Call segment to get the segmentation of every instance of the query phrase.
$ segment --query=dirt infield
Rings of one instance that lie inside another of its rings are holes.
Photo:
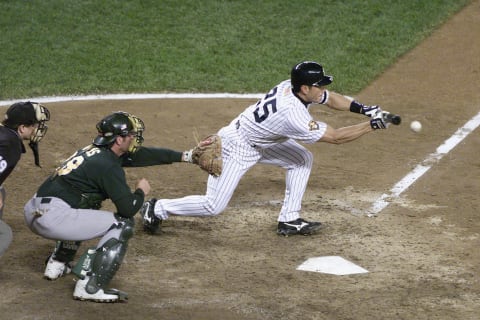
[[[476,130],[443,158],[375,218],[354,214],[352,210],[366,211],[381,194],[386,192],[480,110],[480,1],[477,0],[454,17],[414,50],[404,56],[357,97],[365,103],[375,103],[403,116],[403,124],[383,132],[372,133],[352,143],[338,146],[322,144],[308,146],[316,158],[303,206],[303,218],[323,221],[328,228],[312,237],[280,237],[275,234],[276,220],[284,190],[284,172],[278,168],[258,165],[243,178],[227,210],[215,218],[172,218],[164,222],[162,234],[150,237],[137,228],[125,260],[111,285],[130,293],[129,303],[101,304],[73,301],[74,276],[69,275],[52,283],[42,279],[43,263],[54,244],[31,233],[24,224],[22,210],[24,204],[54,167],[78,148],[90,143],[95,133],[94,126],[98,119],[113,111],[122,110],[131,112],[143,119],[147,127],[145,145],[156,145],[181,150],[191,147],[193,142],[191,123],[202,121],[195,129],[202,135],[216,131],[255,100],[229,99],[58,102],[47,104],[52,114],[49,131],[40,148],[42,169],[34,168],[32,153],[28,152],[5,184],[8,199],[4,219],[13,228],[14,240],[8,251],[0,260],[0,319],[335,319],[480,319],[480,226],[478,208],[480,165],[480,135]],[[170,198],[204,192],[206,174],[188,164],[126,170],[132,185],[138,178],[147,177],[152,185],[152,196]],[[339,276],[295,270],[307,257],[340,256],[368,270],[365,274]],[[341,114],[315,107],[314,116],[336,127],[357,123],[363,118],[350,113]],[[414,134],[407,125],[413,120],[420,120],[424,125],[422,133]],[[88,241],[82,248],[97,243]]]

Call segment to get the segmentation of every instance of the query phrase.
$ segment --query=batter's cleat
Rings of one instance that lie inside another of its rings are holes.
[[[71,267],[69,263],[62,262],[54,259],[52,254],[46,262],[46,265],[44,273],[44,278],[48,280],[55,280],[67,274],[71,273]]]
[[[157,233],[160,228],[160,225],[162,220],[155,216],[154,211],[155,204],[157,200],[153,198],[144,203],[140,211],[142,218],[144,231],[153,234]]]
[[[120,291],[116,289],[99,289],[94,293],[88,293],[86,287],[90,277],[86,276],[84,277],[86,278],[77,280],[73,294],[73,298],[76,300],[86,301],[90,301],[102,303],[112,303],[129,300],[127,293]]]
[[[316,231],[322,228],[324,226],[319,222],[310,222],[300,218],[292,221],[286,222],[278,222],[277,234],[280,235],[286,236],[299,234],[302,235],[310,235]]]

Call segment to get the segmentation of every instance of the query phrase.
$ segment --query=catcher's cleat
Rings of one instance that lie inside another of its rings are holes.
[[[124,292],[120,291],[116,289],[99,289],[94,293],[89,293],[86,288],[90,277],[86,276],[84,277],[86,278],[77,280],[74,291],[73,296],[74,300],[89,301],[104,303],[111,303],[128,300],[128,295]]]
[[[141,213],[143,224],[143,229],[147,232],[153,234],[157,233],[160,228],[160,225],[162,220],[155,216],[154,211],[155,204],[157,200],[153,198],[144,203],[140,211]]]
[[[292,221],[286,222],[278,222],[277,234],[280,235],[286,236],[299,234],[302,235],[310,235],[316,231],[322,228],[324,226],[319,222],[310,222],[300,218]]]
[[[71,273],[71,266],[67,263],[55,260],[52,255],[47,259],[44,274],[44,278],[48,280],[55,280],[67,274]]]

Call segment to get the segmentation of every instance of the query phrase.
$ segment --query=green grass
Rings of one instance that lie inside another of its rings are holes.
[[[362,89],[400,56],[412,48],[471,0],[404,0],[334,0],[322,1],[228,0],[182,1],[165,0],[109,1],[0,0],[0,99],[13,99],[48,95],[150,92],[264,92],[281,80],[288,78],[291,67],[301,60],[313,60],[323,63],[327,72],[335,77],[333,88],[338,91],[354,94]]]

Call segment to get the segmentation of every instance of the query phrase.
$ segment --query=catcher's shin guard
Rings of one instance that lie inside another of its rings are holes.
[[[86,274],[83,279],[78,281],[74,293],[74,298],[82,300],[90,300],[98,302],[114,302],[120,300],[125,300],[128,298],[126,293],[113,289],[107,289],[108,285],[118,270],[124,258],[128,245],[128,241],[133,234],[134,223],[133,219],[122,219],[114,228],[121,228],[121,232],[118,239],[112,238],[106,241],[102,247],[98,248],[91,262],[91,270],[85,270]],[[111,297],[116,295],[116,300]]]
[[[57,241],[56,244],[54,251],[52,255],[52,256],[55,260],[67,263],[72,262],[81,244],[81,241]]]
[[[92,270],[92,263],[97,251],[96,250],[95,248],[89,248],[79,259],[75,265],[72,270],[72,273],[76,275],[78,277],[83,280]]]
[[[79,241],[57,241],[54,251],[45,261],[45,265],[44,278],[48,280],[55,280],[71,272],[71,267],[70,263],[72,262],[82,242]]]

